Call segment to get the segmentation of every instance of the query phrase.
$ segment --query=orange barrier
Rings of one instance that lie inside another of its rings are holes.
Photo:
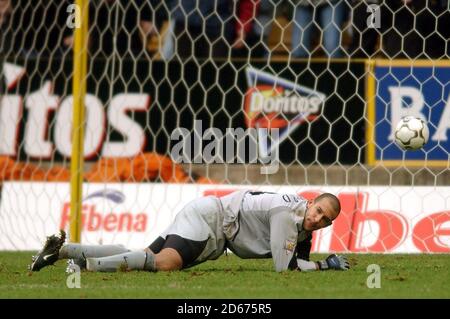
[[[155,153],[144,153],[132,158],[100,158],[84,175],[84,180],[88,182],[149,182],[154,181],[172,183],[191,183],[214,184],[217,183],[205,177],[195,175],[189,176],[180,165],[173,162],[169,157]],[[19,181],[41,181],[68,182],[70,179],[70,172],[67,168],[57,165],[47,169],[42,168],[35,164],[18,162],[6,156],[0,156],[0,181],[14,180]]]

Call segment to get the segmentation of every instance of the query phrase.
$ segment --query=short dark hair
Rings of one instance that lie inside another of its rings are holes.
[[[336,213],[339,214],[341,210],[341,207],[339,199],[334,195],[330,193],[323,193],[315,198],[313,202],[317,202],[323,199],[329,199],[331,204]]]

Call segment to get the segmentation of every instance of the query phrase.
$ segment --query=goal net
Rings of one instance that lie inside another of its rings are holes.
[[[94,244],[119,243],[131,248],[145,247],[163,231],[187,202],[201,196],[214,195],[220,196],[240,188],[301,194],[309,200],[323,192],[331,192],[339,197],[342,207],[340,217],[329,227],[314,233],[312,252],[450,252],[450,194],[449,151],[450,107],[449,14],[448,1],[328,1],[298,0],[124,1],[90,0],[88,46],[85,50],[88,58],[85,103],[82,204],[82,242]],[[0,250],[37,250],[48,235],[70,227],[70,166],[72,151],[72,133],[74,34],[79,22],[80,9],[73,1],[0,0]],[[395,144],[395,126],[406,114],[424,120],[430,132],[429,141],[418,151],[404,151]]]

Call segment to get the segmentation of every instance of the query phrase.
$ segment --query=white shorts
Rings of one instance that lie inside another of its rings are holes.
[[[177,235],[183,238],[195,241],[206,242],[205,248],[190,266],[209,260],[216,259],[222,255],[225,249],[226,240],[222,228],[223,220],[222,205],[218,197],[212,196],[208,196],[202,198],[196,199],[187,204],[176,216],[173,222],[160,236],[165,239],[169,235]]]

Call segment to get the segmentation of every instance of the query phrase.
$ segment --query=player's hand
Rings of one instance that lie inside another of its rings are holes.
[[[319,261],[318,264],[320,270],[326,270],[330,269],[337,270],[347,270],[350,268],[349,263],[346,257],[345,256],[341,256],[334,254],[328,256],[325,260]]]

